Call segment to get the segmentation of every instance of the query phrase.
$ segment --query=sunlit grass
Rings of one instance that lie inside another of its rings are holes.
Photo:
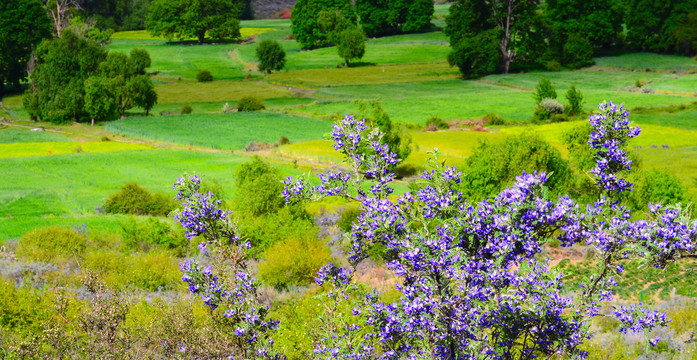
[[[249,113],[211,114],[198,114],[171,116],[147,117],[132,117],[108,123],[105,127],[108,131],[131,136],[135,136],[175,143],[221,149],[241,149],[251,142],[263,142],[274,143],[278,141],[281,136],[285,136],[293,142],[320,138],[331,130],[330,123],[316,119],[261,112]]]
[[[243,82],[237,81],[215,81],[202,83],[196,82],[177,82],[170,84],[156,85],[155,89],[158,95],[158,103],[188,103],[226,101],[236,101],[245,96],[255,96],[262,99],[273,98],[289,97],[293,95],[291,91],[284,87],[276,86],[263,82],[247,81]]]
[[[44,131],[32,131],[21,129],[8,128],[6,129],[0,129],[0,144],[21,143],[50,142],[65,142],[70,141],[70,139],[62,135]]]
[[[11,158],[35,156],[50,155],[55,155],[86,152],[87,153],[93,153],[108,152],[128,150],[140,150],[151,149],[151,147],[144,145],[129,143],[110,142],[85,142],[81,143],[73,142],[36,142],[32,143],[28,142],[0,144],[0,158]]]

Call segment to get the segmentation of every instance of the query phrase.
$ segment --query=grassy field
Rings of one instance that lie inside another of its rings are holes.
[[[657,70],[697,70],[697,61],[688,57],[672,55],[667,55],[648,53],[631,53],[618,56],[594,58],[595,65],[605,67],[611,67],[625,69],[640,70],[645,71],[646,69]]]
[[[6,129],[0,129],[0,144],[22,143],[53,142],[66,142],[71,140],[63,135],[42,131],[30,131],[8,128]]]
[[[293,96],[293,92],[283,87],[271,85],[265,82],[253,81],[214,81],[201,83],[197,82],[178,82],[170,84],[160,85],[156,85],[155,89],[158,94],[158,103],[187,103],[236,101],[245,96],[255,96],[262,99],[289,97]]]
[[[71,153],[95,153],[119,151],[130,150],[139,150],[150,149],[149,146],[137,144],[113,142],[85,142],[81,143],[69,142],[24,142],[0,144],[0,158],[28,157],[33,156],[66,154]]]
[[[320,138],[331,130],[330,123],[319,120],[269,113],[255,112],[253,113],[204,114],[152,117],[133,117],[109,123],[104,127],[110,131],[131,136],[137,136],[181,144],[209,147],[219,149],[240,149],[253,141],[275,143],[281,136],[285,136],[293,142]]]
[[[216,179],[228,195],[234,190],[234,173],[239,165],[250,160],[246,157],[232,154],[194,151],[161,149],[157,150],[138,150],[103,153],[77,154],[0,159],[0,173],[8,174],[0,184],[0,242],[18,236],[36,226],[45,226],[52,224],[76,224],[84,223],[99,224],[102,217],[97,209],[109,195],[117,191],[125,183],[136,182],[150,191],[159,192],[174,196],[173,183],[182,174],[195,172],[205,179]],[[298,174],[298,171],[288,167],[279,167],[285,175]],[[103,218],[106,223],[114,222],[114,218]]]

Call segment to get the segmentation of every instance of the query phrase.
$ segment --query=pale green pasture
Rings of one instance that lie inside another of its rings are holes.
[[[62,135],[44,131],[31,131],[23,129],[5,128],[7,129],[0,129],[0,144],[20,143],[53,142],[64,142],[71,141],[70,139]]]
[[[313,87],[370,84],[379,84],[429,81],[445,79],[455,79],[460,76],[458,70],[451,67],[445,62],[431,64],[407,64],[376,66],[366,66],[345,68],[313,69],[288,72],[281,72],[272,74],[266,77],[270,82]]]
[[[171,84],[159,85],[155,85],[155,89],[158,95],[158,103],[182,103],[213,102],[236,101],[245,96],[255,96],[262,99],[288,97],[293,96],[293,92],[284,87],[272,85],[264,82],[254,81],[215,81],[202,83],[196,82],[176,82]]]
[[[0,158],[9,158],[64,154],[73,153],[96,153],[129,150],[142,150],[151,149],[151,147],[144,145],[129,143],[110,142],[84,142],[80,143],[72,142],[36,142],[34,143],[28,142],[8,143],[0,144]]]

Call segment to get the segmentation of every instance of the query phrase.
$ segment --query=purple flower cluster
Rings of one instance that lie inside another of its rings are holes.
[[[632,304],[628,307],[623,305],[614,311],[614,314],[620,322],[620,326],[619,331],[625,334],[629,331],[635,332],[648,331],[659,326],[666,326],[670,320],[665,316],[667,314],[647,309],[636,304]],[[655,346],[659,339],[655,338],[651,340],[651,345]]]
[[[632,184],[617,176],[618,171],[630,170],[631,161],[628,157],[625,148],[627,140],[637,136],[641,131],[639,127],[631,127],[628,119],[629,113],[623,109],[623,105],[617,105],[610,102],[598,105],[600,112],[590,116],[590,122],[593,127],[593,131],[588,142],[592,149],[597,150],[596,167],[589,171],[596,176],[599,184],[608,191],[615,192],[631,191]]]
[[[694,254],[697,223],[688,225],[689,220],[679,209],[653,210],[655,219],[633,222],[630,210],[603,196],[583,209],[566,195],[550,200],[544,186],[547,180],[546,173],[522,173],[513,185],[492,198],[476,203],[467,202],[457,189],[461,174],[453,167],[447,167],[435,157],[430,163],[432,169],[421,175],[424,183],[416,192],[390,199],[392,175],[389,170],[395,159],[387,147],[379,143],[380,134],[375,131],[364,137],[365,124],[348,116],[332,132],[338,150],[347,156],[347,161],[356,171],[357,182],[350,183],[348,177],[338,172],[322,175],[320,189],[310,189],[292,179],[287,179],[287,193],[306,198],[309,193],[325,196],[346,194],[350,185],[357,187],[354,199],[361,203],[362,213],[352,227],[350,260],[354,266],[367,257],[366,250],[376,242],[386,246],[385,259],[389,268],[403,280],[396,288],[403,294],[396,303],[383,304],[375,294],[368,294],[360,311],[371,331],[366,333],[379,347],[379,359],[473,359],[485,356],[492,359],[531,358],[556,354],[585,358],[578,346],[591,337],[589,321],[600,313],[600,301],[609,301],[617,284],[612,275],[625,271],[619,261],[637,255],[659,266],[688,254]],[[627,111],[608,102],[590,120],[594,128],[589,144],[597,153],[597,165],[593,172],[604,190],[617,193],[630,190],[632,186],[616,174],[629,169],[631,163],[624,148],[628,139],[639,135],[639,129],[630,127]],[[574,298],[567,296],[562,275],[539,259],[543,244],[555,235],[567,247],[582,243],[597,249],[597,270],[580,287]],[[653,313],[620,310],[616,314],[627,328],[650,328],[665,324],[665,316]],[[356,357],[356,346],[334,341],[332,346],[321,345],[319,352],[333,359],[354,359],[375,358],[372,353]],[[355,286],[344,271],[329,264],[320,270],[317,283],[331,282],[338,290]],[[359,175],[375,182],[369,193],[361,192]],[[333,338],[351,337],[336,330]]]
[[[185,261],[179,265],[183,274],[182,279],[187,284],[192,295],[199,296],[210,309],[212,316],[222,317],[217,323],[228,325],[231,334],[240,338],[241,349],[237,355],[230,355],[230,359],[245,353],[243,359],[282,359],[273,350],[273,341],[270,335],[278,328],[278,321],[266,319],[270,308],[261,304],[254,279],[247,270],[246,253],[250,246],[248,242],[241,240],[230,217],[230,213],[220,208],[220,201],[213,200],[212,193],[200,194],[200,179],[196,175],[179,178],[174,188],[180,191],[176,197],[182,201],[182,208],[175,213],[175,218],[183,225],[189,237],[201,237],[203,246],[211,245],[212,249],[207,252],[209,265],[203,266],[196,260]]]

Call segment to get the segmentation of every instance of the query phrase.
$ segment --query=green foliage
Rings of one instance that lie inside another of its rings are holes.
[[[84,81],[91,75],[97,72],[99,65],[107,56],[106,50],[102,47],[81,37],[69,30],[65,30],[60,38],[45,41],[36,49],[36,63],[35,68],[31,75],[32,85],[32,92],[36,95],[36,100],[30,99],[28,103],[38,102],[38,107],[31,110],[38,119],[46,119],[58,123],[81,120],[89,117],[84,108],[84,100],[85,96]]]
[[[81,256],[87,248],[88,240],[85,235],[77,233],[75,230],[56,226],[51,226],[34,230],[26,234],[19,239],[16,250],[16,254],[19,259],[58,264],[72,259],[76,256]]]
[[[121,237],[124,248],[127,252],[137,251],[142,252],[148,252],[155,246],[175,251],[180,256],[185,254],[189,243],[188,239],[184,234],[182,228],[178,226],[172,227],[168,222],[160,220],[156,218],[150,217],[140,221],[133,217],[129,217],[127,221],[118,222],[121,228]]]
[[[233,201],[236,209],[254,216],[258,216],[275,213],[285,205],[285,201],[281,194],[283,190],[283,179],[279,171],[262,160],[257,155],[249,162],[241,165],[236,174],[236,190]]]
[[[673,0],[665,1],[643,0],[629,0],[627,6],[627,16],[625,21],[627,29],[627,40],[633,48],[645,51],[658,52],[675,52],[694,56],[694,49],[689,45],[694,39],[694,29],[689,28],[695,23],[695,15],[691,15],[697,7],[697,0]]]
[[[353,224],[358,218],[358,216],[363,212],[359,208],[353,207],[347,207],[342,211],[339,219],[336,224],[339,229],[346,233],[350,231]]]
[[[562,46],[566,49],[565,43],[579,41],[575,36],[582,37],[588,44],[592,56],[593,48],[613,46],[618,36],[622,32],[623,16],[624,9],[621,2],[610,0],[553,0],[545,2],[546,6],[544,12],[550,23],[552,34],[550,38],[552,48],[559,52]],[[564,59],[570,55],[564,50]]]
[[[198,82],[209,82],[213,81],[213,77],[211,73],[210,72],[206,70],[203,70],[198,73],[197,73],[196,77]]]
[[[94,122],[95,119],[103,121],[113,120],[118,117],[118,111],[119,107],[117,97],[113,85],[113,81],[105,77],[99,76],[94,76],[89,78],[85,82],[85,109]]]
[[[294,237],[288,238],[279,243],[273,245],[264,253],[264,260],[259,266],[259,280],[263,283],[279,288],[287,288],[293,285],[309,285],[317,275],[317,271],[325,264],[331,260],[331,256],[328,247],[313,234],[309,234],[301,237]]]
[[[0,327],[3,331],[12,330],[18,331],[21,335],[28,334],[35,334],[41,332],[43,329],[42,323],[53,314],[53,310],[48,303],[48,296],[28,286],[16,286],[11,282],[0,277]]]
[[[426,128],[434,127],[434,128],[438,129],[442,129],[442,130],[451,128],[450,127],[449,125],[446,121],[439,117],[435,116],[433,116],[428,119],[425,124]]]
[[[486,126],[487,125],[503,125],[505,124],[505,120],[497,114],[495,113],[487,113],[484,118]]]
[[[565,96],[569,103],[565,110],[567,114],[573,116],[580,115],[584,113],[583,108],[584,98],[582,93],[573,85],[572,85],[567,92]]]
[[[144,215],[161,216],[165,216],[177,207],[176,202],[169,196],[160,193],[152,194],[135,183],[127,183],[117,192],[109,196],[102,208],[103,212],[110,214]]]
[[[323,30],[319,23],[320,17],[320,13],[324,11],[340,11],[342,17],[355,25],[357,22],[357,17],[350,0],[298,0],[293,7],[291,18],[291,29],[295,38],[303,49],[309,49],[323,47],[330,45],[329,34]]]
[[[632,208],[638,210],[648,210],[648,203],[658,203],[666,205],[671,204],[681,203],[685,205],[692,200],[688,194],[687,190],[678,178],[666,171],[652,170],[640,172],[636,177],[633,190],[629,196],[629,202]]]
[[[110,250],[99,249],[95,251],[87,252],[83,261],[82,266],[94,273],[109,286],[115,288],[123,288],[132,287],[153,292],[177,288],[181,276],[177,265],[178,259],[168,252],[163,250],[154,250],[147,253],[137,253],[127,254]]]
[[[190,114],[194,111],[193,110],[192,106],[188,104],[184,104],[181,109],[180,114]]]
[[[557,99],[557,94],[555,89],[551,82],[551,80],[547,78],[541,78],[537,85],[535,93],[532,94],[538,105],[544,99]]]
[[[264,110],[265,107],[262,100],[255,96],[251,95],[243,97],[239,100],[237,105],[238,111],[243,112],[248,112]]]
[[[452,66],[457,66],[464,77],[476,79],[495,72],[499,69],[501,61],[501,55],[498,43],[498,30],[489,30],[472,36],[465,36],[452,45],[452,50],[447,56],[448,63]]]
[[[433,1],[427,0],[417,0],[413,1],[397,0],[390,1],[382,0],[357,0],[355,3],[357,13],[360,19],[361,26],[368,37],[376,37],[396,34],[401,33],[421,31],[429,28],[434,11],[434,6]]]
[[[382,142],[388,145],[391,151],[396,153],[399,160],[404,161],[408,157],[412,150],[411,138],[407,133],[403,131],[400,125],[394,125],[387,112],[383,109],[381,104],[377,101],[364,102],[359,100],[358,102],[361,118],[365,119],[370,128],[377,128],[383,133]]]
[[[362,30],[357,26],[352,26],[340,32],[336,37],[336,44],[338,55],[345,60],[345,67],[349,67],[349,60],[360,59],[365,55],[365,36]]]
[[[152,35],[171,38],[176,37],[181,40],[190,37],[198,38],[198,44],[202,44],[206,35],[215,40],[240,38],[240,27],[238,10],[233,0],[153,0],[148,11],[146,27]]]
[[[567,184],[570,173],[570,168],[568,162],[562,158],[558,150],[542,140],[538,135],[525,134],[515,137],[508,137],[500,143],[492,143],[482,142],[479,147],[472,156],[468,158],[461,187],[467,199],[480,200],[500,191],[514,182],[515,178],[523,172],[546,171],[549,178],[546,184],[552,192],[561,192]]]
[[[146,69],[150,67],[152,62],[149,52],[143,49],[133,48],[130,53],[130,61],[133,67],[133,72],[136,74],[144,75],[146,70]]]
[[[556,72],[561,70],[561,64],[558,60],[554,59],[553,59],[546,62],[545,67],[546,70],[552,72]]]
[[[42,40],[51,36],[51,24],[41,2],[37,0],[5,0],[0,3],[0,49],[0,97],[2,94],[5,81],[19,88],[20,82],[27,77],[27,64],[35,48]]]
[[[300,238],[304,236],[316,236],[316,231],[311,218],[303,208],[296,206],[282,206],[269,213],[258,216],[252,216],[242,210],[238,210],[238,213],[245,213],[239,219],[240,230],[250,242],[255,251],[263,251],[273,245],[289,238]],[[233,203],[235,208],[239,209],[238,204]]]
[[[543,120],[548,118],[554,114],[564,114],[564,107],[560,102],[555,99],[549,98],[543,98],[538,105],[535,114],[539,119]]]
[[[591,42],[584,36],[578,33],[572,33],[563,46],[563,54],[562,59],[565,66],[575,69],[592,65],[593,61],[592,57],[594,52]]]
[[[263,72],[271,73],[271,71],[278,71],[282,69],[286,62],[286,53],[278,42],[270,39],[262,40],[256,49],[256,56],[259,62],[258,69]]]

